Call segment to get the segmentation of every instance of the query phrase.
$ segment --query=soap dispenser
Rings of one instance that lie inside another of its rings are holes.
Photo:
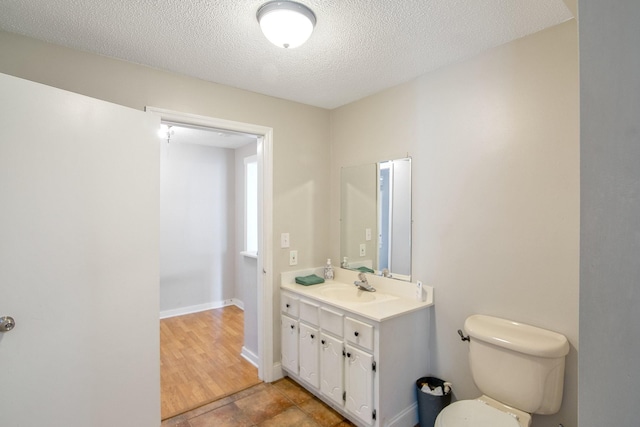
[[[325,280],[333,280],[334,278],[334,272],[333,268],[331,264],[331,260],[329,259],[327,259],[327,263],[324,269],[324,276]]]

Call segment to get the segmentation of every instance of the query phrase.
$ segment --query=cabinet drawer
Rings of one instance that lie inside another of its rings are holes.
[[[345,318],[345,336],[347,341],[373,351],[374,335],[374,328],[373,326],[348,317]]]
[[[299,305],[299,315],[300,319],[312,325],[318,326],[319,322],[319,313],[318,315],[319,306],[318,305],[305,300],[300,300]]]
[[[289,294],[283,293],[281,296],[281,311],[293,317],[298,317],[299,311],[299,298],[293,296]]]
[[[327,331],[339,337],[343,337],[343,315],[339,313],[335,312],[324,307],[320,307],[320,327],[325,331]]]

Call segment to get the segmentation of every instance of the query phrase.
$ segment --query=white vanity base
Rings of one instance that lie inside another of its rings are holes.
[[[281,292],[282,328],[282,371],[355,424],[362,427],[380,427],[384,426],[413,427],[418,423],[418,413],[415,380],[429,373],[428,350],[431,312],[429,308],[433,303],[433,289],[429,288],[430,298],[427,302],[420,302],[402,295],[390,302],[381,297],[379,302],[365,303],[332,301],[321,296],[321,284],[307,287],[292,284],[284,273]],[[328,282],[326,286],[336,286],[337,282]],[[389,305],[398,309],[391,314]],[[384,317],[376,317],[376,313],[383,313]],[[398,281],[390,285],[402,286]],[[388,306],[375,308],[376,304]]]

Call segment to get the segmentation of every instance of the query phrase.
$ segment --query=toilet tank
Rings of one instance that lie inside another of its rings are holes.
[[[569,350],[569,343],[564,335],[536,327],[504,319],[482,315],[471,315],[465,322],[464,327],[466,332],[471,338],[469,346],[469,359],[473,380],[482,393],[504,404],[529,413],[552,414],[558,411],[562,401],[564,378],[565,357]]]

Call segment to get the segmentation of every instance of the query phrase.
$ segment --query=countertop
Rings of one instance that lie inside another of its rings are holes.
[[[429,286],[423,286],[424,301],[419,301],[415,296],[416,283],[403,282],[372,275],[367,275],[369,283],[376,288],[375,296],[376,300],[368,302],[362,302],[346,301],[323,295],[323,291],[329,289],[341,289],[357,291],[353,281],[357,279],[357,273],[342,269],[337,270],[335,279],[326,281],[322,284],[306,286],[295,284],[295,277],[321,273],[316,269],[311,269],[292,272],[282,273],[281,289],[292,292],[304,297],[355,313],[365,318],[379,322],[414,311],[424,309],[434,305],[433,296],[433,288]]]

